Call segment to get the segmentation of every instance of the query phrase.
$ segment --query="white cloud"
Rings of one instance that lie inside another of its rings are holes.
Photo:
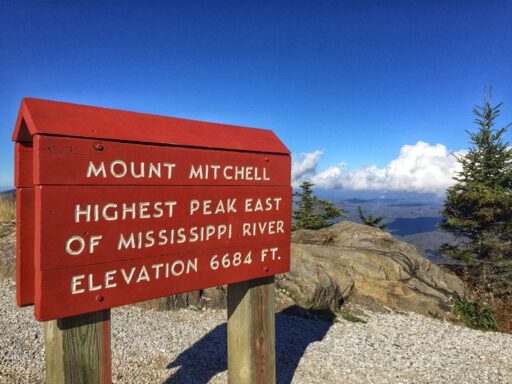
[[[431,145],[421,141],[413,145],[405,145],[401,148],[399,156],[383,168],[379,168],[373,165],[354,170],[349,169],[345,163],[317,172],[317,164],[323,152],[317,151],[300,155],[298,159],[294,158],[292,165],[292,186],[298,186],[303,180],[311,180],[317,187],[325,189],[372,190],[406,191],[413,192],[444,194],[447,187],[454,183],[453,177],[460,169],[460,165],[455,158],[444,145],[440,144]],[[455,154],[462,155],[464,151],[460,151]]]
[[[316,166],[320,158],[323,154],[323,151],[318,150],[311,153],[304,153],[299,155],[299,159],[294,157],[292,163],[292,180],[306,180],[312,178],[316,173]]]

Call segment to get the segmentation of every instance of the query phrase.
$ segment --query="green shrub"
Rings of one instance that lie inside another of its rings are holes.
[[[464,321],[467,326],[474,329],[487,330],[491,330],[496,331],[500,329],[493,311],[486,307],[482,307],[476,303],[465,301],[455,300],[453,310],[454,314]]]
[[[388,223],[383,223],[383,220],[385,220],[385,216],[380,216],[374,217],[373,214],[369,213],[368,215],[364,215],[361,206],[358,206],[358,215],[363,224],[381,229],[381,230],[385,230],[388,225]]]
[[[333,219],[338,218],[349,217],[345,214],[344,214],[342,209],[335,208],[332,202],[325,200],[318,199],[313,193],[312,188],[314,184],[305,180],[300,186],[302,192],[295,192],[294,195],[297,199],[294,201],[295,207],[293,211],[293,222],[292,229],[319,229],[328,227]]]

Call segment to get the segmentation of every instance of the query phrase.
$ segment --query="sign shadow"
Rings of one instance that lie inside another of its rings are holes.
[[[322,340],[334,322],[336,316],[331,311],[315,312],[309,312],[297,306],[292,306],[276,314],[276,383],[290,384],[301,359],[310,344]],[[183,352],[173,361],[168,364],[166,368],[173,368],[180,367],[162,384],[176,384],[180,383],[199,384],[207,384],[216,374],[227,370],[227,324],[223,323],[215,328],[189,348]]]

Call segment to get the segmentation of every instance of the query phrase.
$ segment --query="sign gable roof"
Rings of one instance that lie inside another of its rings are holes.
[[[155,115],[118,110],[31,98],[24,98],[21,104],[12,139],[19,142],[31,141],[31,137],[37,134],[133,142],[232,150],[286,154],[291,153],[271,130],[258,129]]]

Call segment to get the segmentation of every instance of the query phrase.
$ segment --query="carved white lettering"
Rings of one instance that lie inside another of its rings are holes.
[[[269,197],[264,199],[256,198],[257,199],[249,198],[245,198],[245,212],[258,212],[271,211],[273,210],[278,211],[280,207],[280,203],[282,199],[281,197],[275,197],[273,198]]]
[[[201,165],[200,164],[196,169],[194,165],[191,165],[189,176],[189,179],[193,179],[197,178],[199,179],[203,179],[203,170]]]
[[[164,266],[164,264],[162,263],[158,264],[155,264],[151,266],[155,271],[155,278],[158,279],[159,279],[160,273],[160,268]]]
[[[98,275],[93,273],[77,275],[71,277],[70,292],[74,295],[114,288],[125,285],[148,283],[161,278],[167,279],[180,276],[185,274],[198,273],[198,258],[193,258],[188,260],[182,260],[180,259],[169,262],[145,265],[138,267],[132,267],[129,269],[121,268],[117,270],[110,270]]]
[[[191,216],[197,213],[204,215],[218,214],[229,213],[236,213],[237,211],[235,205],[237,198],[227,198],[229,199],[215,201],[209,200],[196,200],[194,199],[190,201],[190,208],[189,212]]]
[[[99,242],[102,238],[104,236],[100,235],[93,235],[90,237],[89,244],[89,252],[90,254],[94,253],[94,249],[97,245],[98,247]]]
[[[101,175],[104,178],[108,177],[107,176],[104,162],[101,162],[98,168],[96,167],[92,161],[90,161],[89,164],[86,175],[87,178],[90,178],[92,176],[97,177]]]
[[[81,236],[71,236],[67,241],[65,245],[65,251],[70,255],[76,256],[83,252],[86,246],[85,241]],[[78,243],[78,247],[76,247],[77,242]]]
[[[85,292],[85,289],[81,288],[82,289],[78,289],[78,286],[81,285],[82,281],[81,280],[85,278],[85,275],[82,274],[82,275],[73,276],[72,278],[71,285],[71,293],[74,294],[79,294]]]
[[[105,288],[113,288],[117,286],[117,283],[111,281],[114,279],[114,276],[117,272],[117,270],[111,270],[113,271],[109,271],[105,272]]]
[[[143,162],[142,161],[139,165],[139,172],[137,173],[135,169],[135,163],[133,162],[130,163],[130,168],[132,177],[137,178],[144,178],[145,172],[145,163]]]
[[[141,281],[150,281],[149,275],[145,266],[142,266],[141,270],[140,270],[138,278],[137,277],[136,283],[138,283]]]
[[[111,163],[110,168],[110,174],[116,178],[120,178],[124,177],[127,173],[128,169],[125,162],[121,160],[116,160]]]
[[[161,163],[157,163],[157,164],[150,163],[149,167],[148,178],[152,178],[154,174],[156,176],[154,177],[161,178]]]
[[[189,175],[189,179],[212,180],[216,180],[221,177],[226,180],[268,181],[271,179],[267,175],[267,171],[265,167],[262,168],[253,166],[240,166],[228,165],[222,166],[214,164],[201,164],[197,165],[191,165]]]
[[[167,177],[168,179],[172,179],[172,174],[173,168],[174,168],[176,164],[172,163],[163,163],[163,166],[167,168]]]
[[[134,233],[131,233],[126,240],[124,236],[121,232],[119,239],[117,249],[118,250],[133,248],[135,248],[135,238]]]
[[[93,276],[93,274],[89,274],[88,277],[88,290],[91,291],[97,291],[103,288],[103,286],[101,285],[94,285]]]
[[[89,161],[86,172],[86,178],[97,177],[107,178],[109,176],[116,178],[120,178],[129,177],[137,179],[147,178],[150,179],[154,177],[159,178],[165,177],[170,180],[173,175],[173,170],[177,164],[173,163],[165,162],[150,163],[146,164],[145,162],[127,162],[120,159],[112,161],[107,167],[104,161],[96,164],[92,161]],[[163,177],[162,173],[162,167],[164,167],[167,171]]]
[[[80,218],[83,214],[85,217],[85,221],[88,222],[90,221],[91,206],[90,205],[86,205],[85,209],[81,209],[79,204],[78,203],[75,207],[75,223],[79,223],[80,222]]]
[[[242,235],[243,237],[247,236],[251,236],[266,235],[266,234],[271,235],[282,233],[284,233],[284,221],[278,220],[279,221],[257,222],[247,223],[243,223],[242,228]]]
[[[131,281],[136,269],[137,268],[133,267],[132,268],[129,275],[127,275],[125,269],[123,268],[121,269],[121,273],[123,277],[126,284],[130,284]]]
[[[233,235],[233,224],[219,224],[217,225],[212,225],[185,227],[134,232],[121,234],[119,236],[117,244],[117,250],[150,248],[156,246],[161,246],[188,243],[205,242],[213,240],[223,240],[231,239]]]

